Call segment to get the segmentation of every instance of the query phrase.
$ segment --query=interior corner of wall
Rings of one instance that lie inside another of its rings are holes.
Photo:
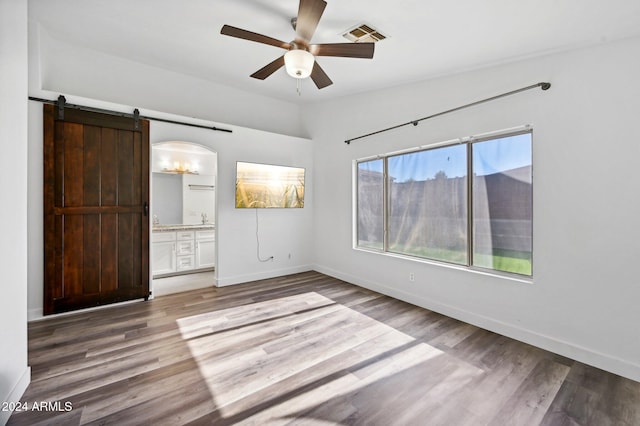
[[[31,367],[27,366],[26,367],[18,381],[10,392],[3,401],[7,403],[16,403],[20,401],[31,381]],[[2,409],[4,410],[0,410],[0,425],[6,424],[11,416],[12,411],[6,410]]]

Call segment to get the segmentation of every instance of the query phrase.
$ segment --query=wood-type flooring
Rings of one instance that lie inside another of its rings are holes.
[[[305,273],[222,288],[209,288],[160,297],[153,300],[47,319],[29,324],[29,360],[33,378],[23,398],[23,406],[9,419],[9,425],[233,425],[470,425],[640,425],[640,383],[629,380],[482,329],[315,272]]]

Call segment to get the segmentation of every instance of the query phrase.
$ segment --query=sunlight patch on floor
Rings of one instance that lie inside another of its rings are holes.
[[[428,374],[425,367],[434,364],[448,374],[457,374],[459,379],[453,389],[463,385],[482,371],[477,368],[464,364],[435,348],[372,318],[335,302],[315,292],[302,294],[211,311],[207,313],[178,319],[178,325],[223,417],[242,416],[249,404],[252,411],[250,416],[252,422],[285,422],[313,411],[324,405],[336,405],[331,415],[348,417],[350,409],[357,413],[357,407],[343,402],[352,397],[357,401],[359,392],[378,393],[385,392],[384,383],[395,381],[394,377],[416,374]],[[439,389],[439,395],[445,395],[451,390]],[[326,421],[321,415],[316,419],[321,425]],[[448,359],[435,361],[443,356]]]

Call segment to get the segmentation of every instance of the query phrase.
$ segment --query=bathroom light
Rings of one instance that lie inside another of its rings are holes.
[[[298,79],[303,79],[310,76],[314,65],[314,56],[308,51],[300,49],[293,49],[284,54],[284,58],[286,71],[291,76]]]
[[[188,162],[177,161],[173,161],[173,168],[164,167],[162,171],[166,173],[177,174],[198,174],[198,168],[197,163],[193,164],[193,165]]]

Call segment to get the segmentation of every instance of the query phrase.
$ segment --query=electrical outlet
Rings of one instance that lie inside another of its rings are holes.
[[[409,275],[409,280],[410,282],[414,282],[415,280],[415,276],[413,272],[410,272]]]

